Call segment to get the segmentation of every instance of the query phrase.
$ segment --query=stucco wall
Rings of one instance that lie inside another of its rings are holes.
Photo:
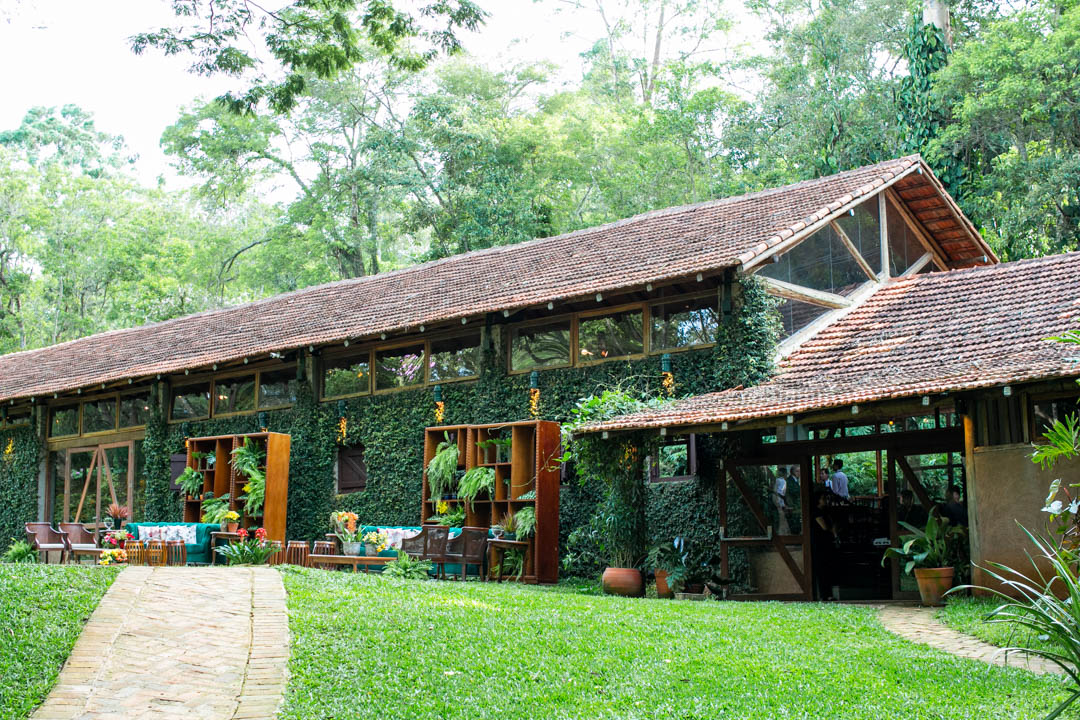
[[[1027,572],[1033,568],[1025,552],[1034,549],[1017,522],[1036,534],[1045,532],[1047,517],[1042,511],[1050,482],[1061,477],[1064,481],[1080,482],[1080,461],[1059,462],[1052,471],[1045,471],[1031,461],[1032,446],[1025,444],[975,448],[974,457],[974,485],[969,487],[969,521],[972,527],[971,544],[972,565],[983,566],[990,560]],[[994,585],[986,573],[973,566],[973,581],[975,585]]]

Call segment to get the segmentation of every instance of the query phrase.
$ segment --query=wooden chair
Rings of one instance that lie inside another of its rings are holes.
[[[172,566],[186,566],[187,562],[187,555],[186,544],[181,540],[170,540],[166,542],[166,564]]]
[[[444,526],[424,525],[418,535],[401,540],[401,549],[409,555],[424,560],[428,560],[434,563],[437,569],[437,576],[445,576],[445,564],[448,560],[447,553],[447,547],[449,536],[449,528]]]
[[[66,523],[62,522],[58,524],[59,529],[67,534],[67,542],[68,560],[78,562],[80,555],[98,555],[100,551],[98,547],[95,534],[89,530],[81,523]]]
[[[336,569],[335,565],[323,563],[321,564],[317,562],[317,555],[331,555],[335,554],[334,544],[328,541],[315,541],[309,558],[310,566],[316,568],[327,570]]]
[[[60,563],[64,562],[69,552],[69,546],[67,533],[61,530],[54,529],[48,522],[30,522],[24,524],[24,529],[27,543],[33,546],[39,554],[44,553],[44,563],[48,563],[49,552],[60,552]]]
[[[458,563],[461,570],[461,581],[466,580],[468,565],[475,565],[479,568],[479,580],[484,581],[484,565],[487,553],[488,528],[472,527],[463,527],[460,534],[447,542],[446,561],[451,564]]]
[[[290,540],[287,544],[284,563],[307,568],[309,560],[309,547],[307,541],[295,540]]]

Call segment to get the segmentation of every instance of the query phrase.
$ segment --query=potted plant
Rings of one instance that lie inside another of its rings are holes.
[[[234,533],[238,531],[240,515],[237,512],[230,510],[223,514],[221,520],[222,530],[225,532]]]
[[[345,511],[331,513],[331,522],[333,529],[333,533],[341,543],[343,555],[360,556],[364,544],[356,513]]]
[[[648,563],[654,570],[658,598],[667,599],[673,599],[675,594],[674,586],[680,586],[685,577],[685,571],[688,554],[685,550],[684,542],[681,537],[676,537],[673,541],[658,544],[649,552]]]
[[[494,468],[477,466],[467,471],[460,481],[458,488],[458,495],[472,508],[475,500],[485,489],[490,497],[494,491],[496,478],[496,474]]]
[[[438,444],[435,454],[427,465],[427,479],[429,491],[429,500],[434,503],[442,499],[444,495],[449,495],[456,485],[459,454],[457,442],[451,439],[449,433],[444,433],[444,440]]]
[[[496,539],[504,539],[511,540],[516,539],[518,530],[517,516],[513,511],[509,511],[499,522],[492,527],[492,532]]]
[[[229,494],[227,493],[219,497],[215,497],[212,492],[208,492],[203,496],[202,507],[202,515],[201,519],[203,523],[214,524],[221,524],[226,514],[230,511],[229,504]]]
[[[963,527],[949,525],[948,521],[931,514],[924,529],[917,528],[907,523],[899,523],[912,533],[901,537],[902,546],[887,548],[882,560],[882,566],[888,558],[896,558],[904,562],[904,571],[915,575],[922,603],[926,606],[942,605],[944,595],[952,586],[955,569],[949,562],[952,553],[951,546],[961,541],[966,532]]]
[[[244,511],[249,516],[257,516],[261,514],[265,498],[265,474],[261,466],[265,453],[249,438],[244,438],[244,444],[232,450],[232,463],[237,472],[246,478],[248,482],[243,486],[245,506]]]
[[[188,466],[177,479],[177,484],[188,497],[194,499],[198,499],[202,493],[204,485],[204,478],[203,474]]]
[[[373,531],[368,532],[363,536],[363,540],[365,547],[365,551],[368,556],[375,556],[387,548],[389,544],[389,539],[388,534],[384,531]]]
[[[532,507],[525,507],[516,512],[514,515],[516,534],[517,539],[521,540],[525,540],[533,536],[535,531],[536,521],[535,509]]]
[[[459,504],[451,507],[449,503],[445,501],[439,501],[436,507],[437,515],[433,516],[430,521],[449,527],[459,527],[463,526],[466,519],[465,507]]]
[[[129,518],[130,514],[127,507],[114,502],[110,504],[107,510],[107,517],[111,519],[113,524],[113,527],[118,528]]]
[[[265,564],[271,556],[280,551],[280,545],[268,541],[266,532],[264,528],[256,528],[250,535],[247,529],[239,529],[239,541],[215,548],[215,551],[227,559],[230,566],[235,565],[258,565]]]

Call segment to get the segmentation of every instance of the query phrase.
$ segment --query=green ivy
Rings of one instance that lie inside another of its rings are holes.
[[[24,426],[0,432],[0,548],[6,548],[12,539],[24,539],[24,523],[37,520],[38,503],[37,498],[39,466],[42,455],[42,444],[31,426]],[[11,453],[7,452],[10,445]]]

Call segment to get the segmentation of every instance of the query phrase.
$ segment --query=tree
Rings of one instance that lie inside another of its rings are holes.
[[[294,0],[275,10],[250,0],[172,0],[173,10],[178,19],[177,25],[135,35],[131,40],[136,55],[155,47],[167,55],[192,54],[191,72],[206,75],[225,75],[249,80],[245,89],[225,94],[221,99],[233,111],[251,113],[265,102],[274,113],[283,114],[294,108],[313,79],[329,80],[366,59],[368,47],[383,53],[396,68],[418,70],[441,52],[455,52],[461,48],[457,32],[477,29],[486,14],[471,0],[424,0],[412,15],[390,0]],[[265,47],[274,60],[271,64],[259,59],[259,49]],[[284,72],[284,78],[274,79],[278,67]]]

